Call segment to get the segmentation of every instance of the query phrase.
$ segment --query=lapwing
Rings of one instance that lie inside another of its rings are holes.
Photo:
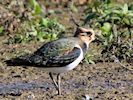
[[[93,30],[92,29],[88,29],[81,27],[77,27],[76,31],[73,37],[71,37],[63,38],[52,41],[45,44],[32,54],[20,56],[20,57],[15,58],[6,61],[7,65],[20,66],[35,66],[33,67],[43,68],[49,72],[49,75],[53,82],[53,83],[58,91],[59,96],[61,93],[60,83],[61,77],[60,79],[60,74],[63,73],[67,72],[73,69],[82,61],[86,54],[89,47],[89,44],[94,40],[95,36],[95,34]],[[53,74],[56,74],[57,76],[57,81],[53,78]]]

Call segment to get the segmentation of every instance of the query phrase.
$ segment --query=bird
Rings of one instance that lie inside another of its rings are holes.
[[[95,34],[94,30],[89,28],[77,27],[77,29],[76,30],[74,35],[75,36],[62,38],[48,42],[43,45],[33,53],[32,54],[28,54],[24,55],[14,58],[5,61],[7,65],[12,66],[31,66],[40,68],[44,68],[45,70],[49,72],[49,75],[52,80],[54,85],[58,92],[58,95],[61,95],[61,88],[60,83],[61,79],[60,74],[63,73],[67,72],[73,69],[77,66],[78,66],[80,62],[84,59],[86,53],[87,53],[89,46],[89,45],[95,38]],[[53,73],[55,75],[57,75],[57,79],[56,81],[53,77]]]

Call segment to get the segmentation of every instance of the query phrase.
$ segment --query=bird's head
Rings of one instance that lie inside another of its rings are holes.
[[[95,38],[95,32],[91,29],[81,28],[83,27],[77,27],[74,37],[78,37],[79,38],[88,45],[89,45],[90,41],[91,43]]]

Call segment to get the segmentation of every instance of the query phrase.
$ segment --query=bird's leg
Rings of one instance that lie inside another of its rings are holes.
[[[58,86],[58,95],[61,95],[61,91],[60,84],[61,79],[60,76],[60,72],[57,76]]]
[[[55,81],[51,72],[50,71],[49,75],[52,80],[54,84],[56,89],[58,90],[58,85],[56,81]]]

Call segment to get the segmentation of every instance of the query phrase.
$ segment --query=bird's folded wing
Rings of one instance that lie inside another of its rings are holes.
[[[69,51],[66,55],[58,56],[53,57],[49,58],[45,65],[45,67],[62,67],[67,65],[71,63],[77,59],[80,55],[81,52],[79,48],[75,47],[74,47],[72,51]]]
[[[33,59],[34,60],[30,59],[34,62],[36,62],[37,60],[37,63],[36,64],[41,67],[41,66],[44,67],[61,67],[65,65],[67,65],[71,63],[78,58],[81,52],[79,48],[77,47],[75,47],[75,42],[77,42],[73,39],[61,39],[59,40],[47,43],[44,45],[34,53],[34,55],[39,57],[42,59],[38,61],[40,62],[38,62],[37,57],[32,57]]]
[[[72,39],[61,39],[56,41],[50,42],[49,42],[45,44],[35,52],[33,54],[29,55],[21,56],[16,58],[10,59],[12,60],[7,60],[6,62],[9,66],[9,64],[21,66],[22,65],[28,66],[41,67],[61,67],[69,64],[76,60],[80,55],[81,52],[79,48],[78,47],[74,47],[75,45],[75,41]]]

